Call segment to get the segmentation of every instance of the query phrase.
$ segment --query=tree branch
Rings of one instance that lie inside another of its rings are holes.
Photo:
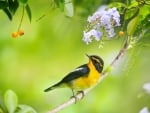
[[[76,102],[76,99],[78,100],[82,99],[83,95],[82,93],[77,93],[75,96],[76,98],[71,98],[65,102],[61,104],[53,109],[47,112],[48,113],[56,113],[72,104]],[[128,49],[129,43],[129,36],[127,36],[126,40],[122,48],[114,59],[110,65],[110,67],[114,67],[115,65],[116,63],[117,65],[118,60],[121,59],[122,55],[123,57],[124,55]],[[102,75],[99,80],[98,84],[94,85],[94,86],[85,90],[84,91],[84,95],[85,95],[100,83],[103,79],[104,78],[108,75],[109,71],[106,69],[105,69],[102,74]]]

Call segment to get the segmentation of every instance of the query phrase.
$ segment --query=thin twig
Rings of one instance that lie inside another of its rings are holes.
[[[25,7],[23,4],[22,14],[20,22],[18,28],[18,32],[20,30],[22,23],[24,15],[24,11]]]
[[[47,112],[48,113],[56,113],[72,104],[76,102],[76,99],[78,100],[82,99],[83,95],[82,93],[79,93],[75,95],[76,98],[71,98],[65,102],[61,104],[53,109]],[[127,35],[127,38],[125,42],[125,43],[122,48],[114,59],[110,65],[110,67],[116,66],[114,65],[118,62],[119,58],[120,60],[121,58],[126,52],[128,48],[129,44],[129,38]],[[108,70],[106,69],[102,74],[102,75],[99,80],[98,84],[97,84],[94,86],[85,90],[84,91],[84,95],[85,95],[89,92],[103,80],[108,74]]]

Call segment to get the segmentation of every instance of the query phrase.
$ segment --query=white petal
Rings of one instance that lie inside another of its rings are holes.
[[[145,83],[143,86],[143,88],[146,92],[150,94],[150,83]]]
[[[145,108],[141,109],[139,113],[150,113],[150,112],[149,112],[147,107],[143,107]]]

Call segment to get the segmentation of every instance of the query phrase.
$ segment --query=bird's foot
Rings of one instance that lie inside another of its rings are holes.
[[[80,90],[82,91],[78,91],[77,93],[75,96],[73,92],[73,96],[70,97],[75,99],[75,105],[77,103],[78,99],[78,98],[76,95],[80,94],[82,94],[82,97],[81,98],[82,100],[85,95],[84,91]]]
[[[78,94],[82,94],[82,97],[81,98],[82,100],[85,95],[84,91],[80,90],[82,91],[78,91],[77,94],[78,96]]]
[[[77,96],[74,95],[70,97],[71,99],[74,98],[75,100],[75,104],[76,104],[78,99]]]

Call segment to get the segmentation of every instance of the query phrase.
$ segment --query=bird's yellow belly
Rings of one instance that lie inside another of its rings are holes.
[[[79,78],[73,81],[71,87],[72,88],[76,90],[83,90],[90,87],[91,86],[97,83],[99,79],[100,75],[101,74],[96,71],[91,71],[93,72],[90,72],[88,76],[82,77]]]

